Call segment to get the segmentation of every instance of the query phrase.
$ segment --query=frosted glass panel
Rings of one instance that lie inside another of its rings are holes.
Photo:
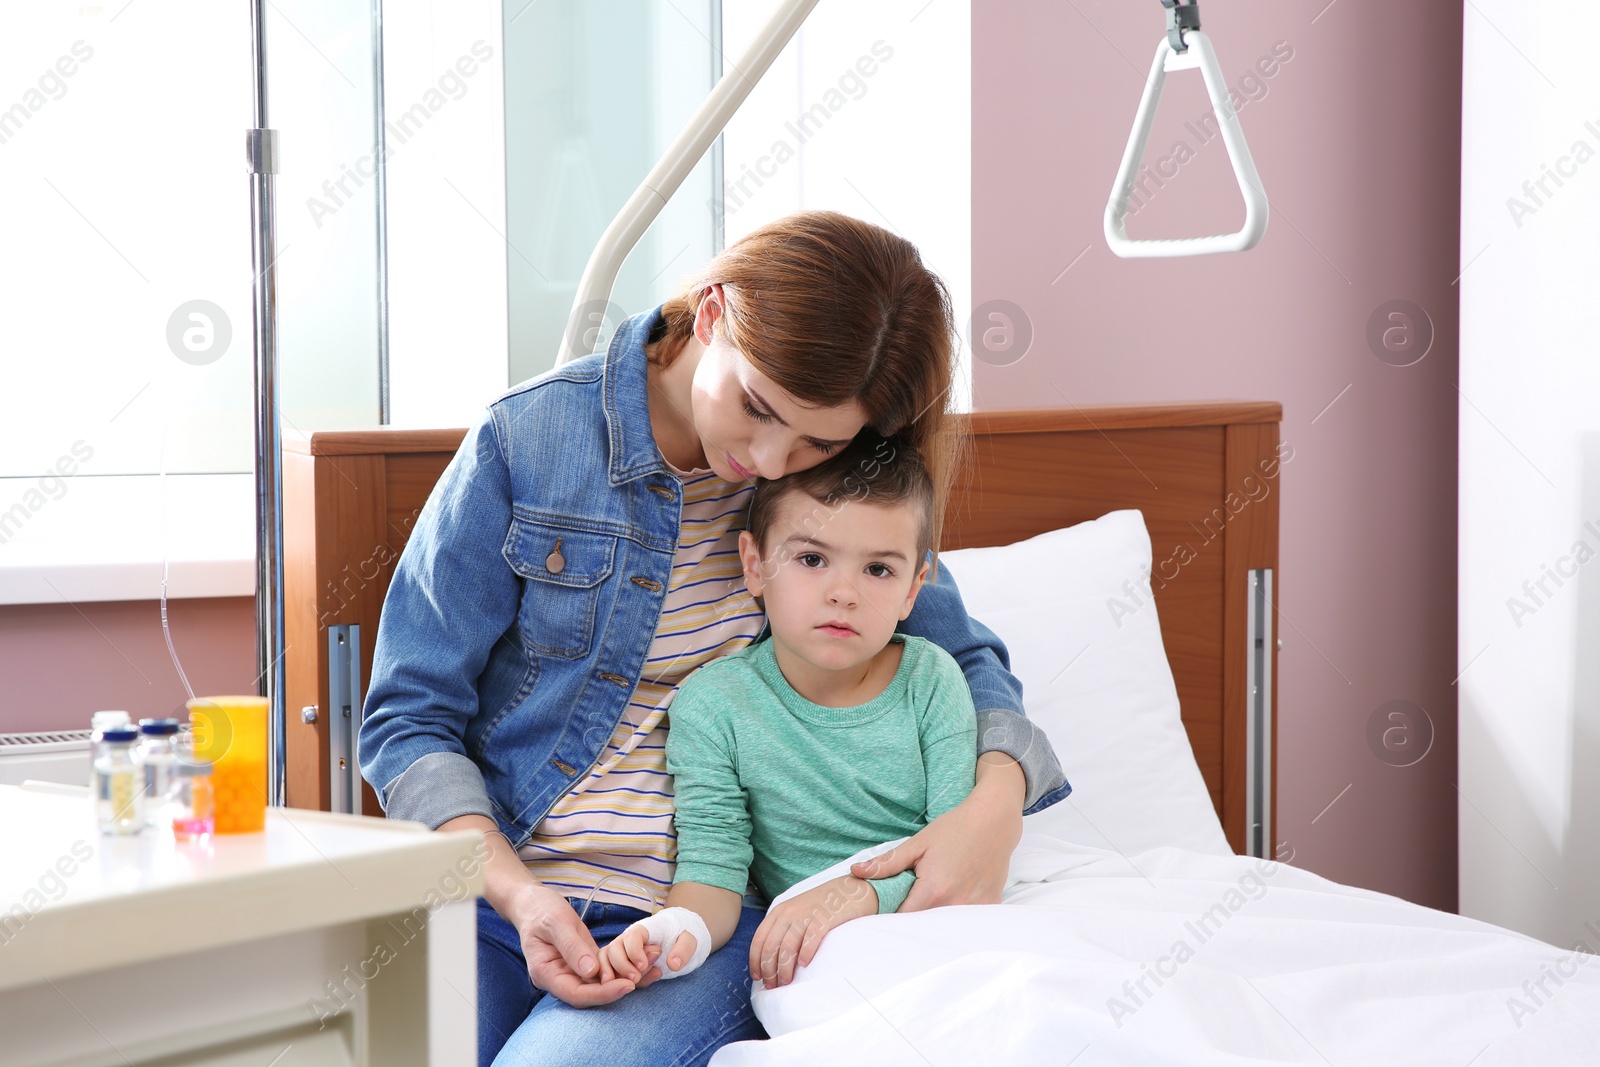
[[[387,262],[391,422],[407,426],[464,426],[507,386],[504,120],[501,35],[504,18],[499,0],[459,0],[445,7],[428,0],[383,0],[383,77],[385,85]]]
[[[267,6],[269,121],[280,133],[280,172],[277,179],[277,283],[281,414],[285,430],[339,429],[378,424],[378,273],[371,0],[274,0]]]
[[[718,74],[713,43],[719,32],[720,4],[627,0],[598,4],[513,3],[506,4],[505,43],[507,266],[510,382],[523,380],[553,366],[579,277],[602,232],[711,89]],[[650,309],[671,294],[682,276],[698,269],[714,252],[713,158],[709,152],[627,260],[611,298],[622,316]],[[614,313],[594,335],[602,346],[618,324]]]

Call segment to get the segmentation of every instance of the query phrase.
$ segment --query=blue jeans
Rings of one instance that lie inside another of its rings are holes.
[[[579,1010],[532,986],[517,930],[480,897],[478,901],[478,1035],[480,1067],[519,1067],[605,1064],[609,1067],[687,1067],[705,1064],[720,1046],[739,1040],[761,1040],[767,1037],[751,1008],[748,957],[753,935],[766,913],[748,898],[729,943],[711,954],[697,970],[680,978],[657,981],[610,1004]],[[648,912],[595,900],[583,919],[600,948]],[[567,898],[581,913],[582,898]]]

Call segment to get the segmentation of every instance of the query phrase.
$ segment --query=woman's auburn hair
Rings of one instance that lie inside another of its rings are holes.
[[[692,335],[699,304],[713,285],[723,286],[724,310],[718,325],[726,341],[803,406],[831,407],[857,400],[866,414],[867,427],[886,438],[901,434],[921,455],[934,484],[933,544],[936,560],[950,487],[969,446],[960,424],[947,410],[959,352],[951,298],[942,280],[925,266],[914,244],[880,227],[833,211],[805,211],[783,217],[754,230],[716,256],[662,307],[666,332],[652,347],[651,360],[662,367],[674,362]]]

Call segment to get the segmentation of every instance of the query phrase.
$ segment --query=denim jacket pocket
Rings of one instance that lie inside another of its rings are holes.
[[[568,659],[582,658],[590,649],[602,583],[612,573],[617,542],[616,536],[513,517],[502,554],[513,570],[524,579],[517,623],[525,646],[532,652]]]

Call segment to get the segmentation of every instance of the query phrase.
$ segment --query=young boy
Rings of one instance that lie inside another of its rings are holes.
[[[742,895],[751,877],[768,899],[867,847],[912,834],[965,799],[975,783],[976,723],[970,688],[953,657],[926,639],[894,632],[909,612],[928,573],[934,486],[919,456],[902,442],[857,442],[815,468],[757,486],[739,546],[748,590],[764,604],[772,637],[703,667],[684,683],[670,706],[666,758],[675,780],[676,871],[664,909],[630,927],[601,950],[602,981],[647,973],[646,944],[660,945],[662,978],[688,974],[729,939],[739,919]],[[750,949],[751,974],[770,988],[790,982],[796,963],[807,965],[827,932],[859,916],[896,911],[916,877],[911,870],[879,880],[840,876],[770,907]]]

